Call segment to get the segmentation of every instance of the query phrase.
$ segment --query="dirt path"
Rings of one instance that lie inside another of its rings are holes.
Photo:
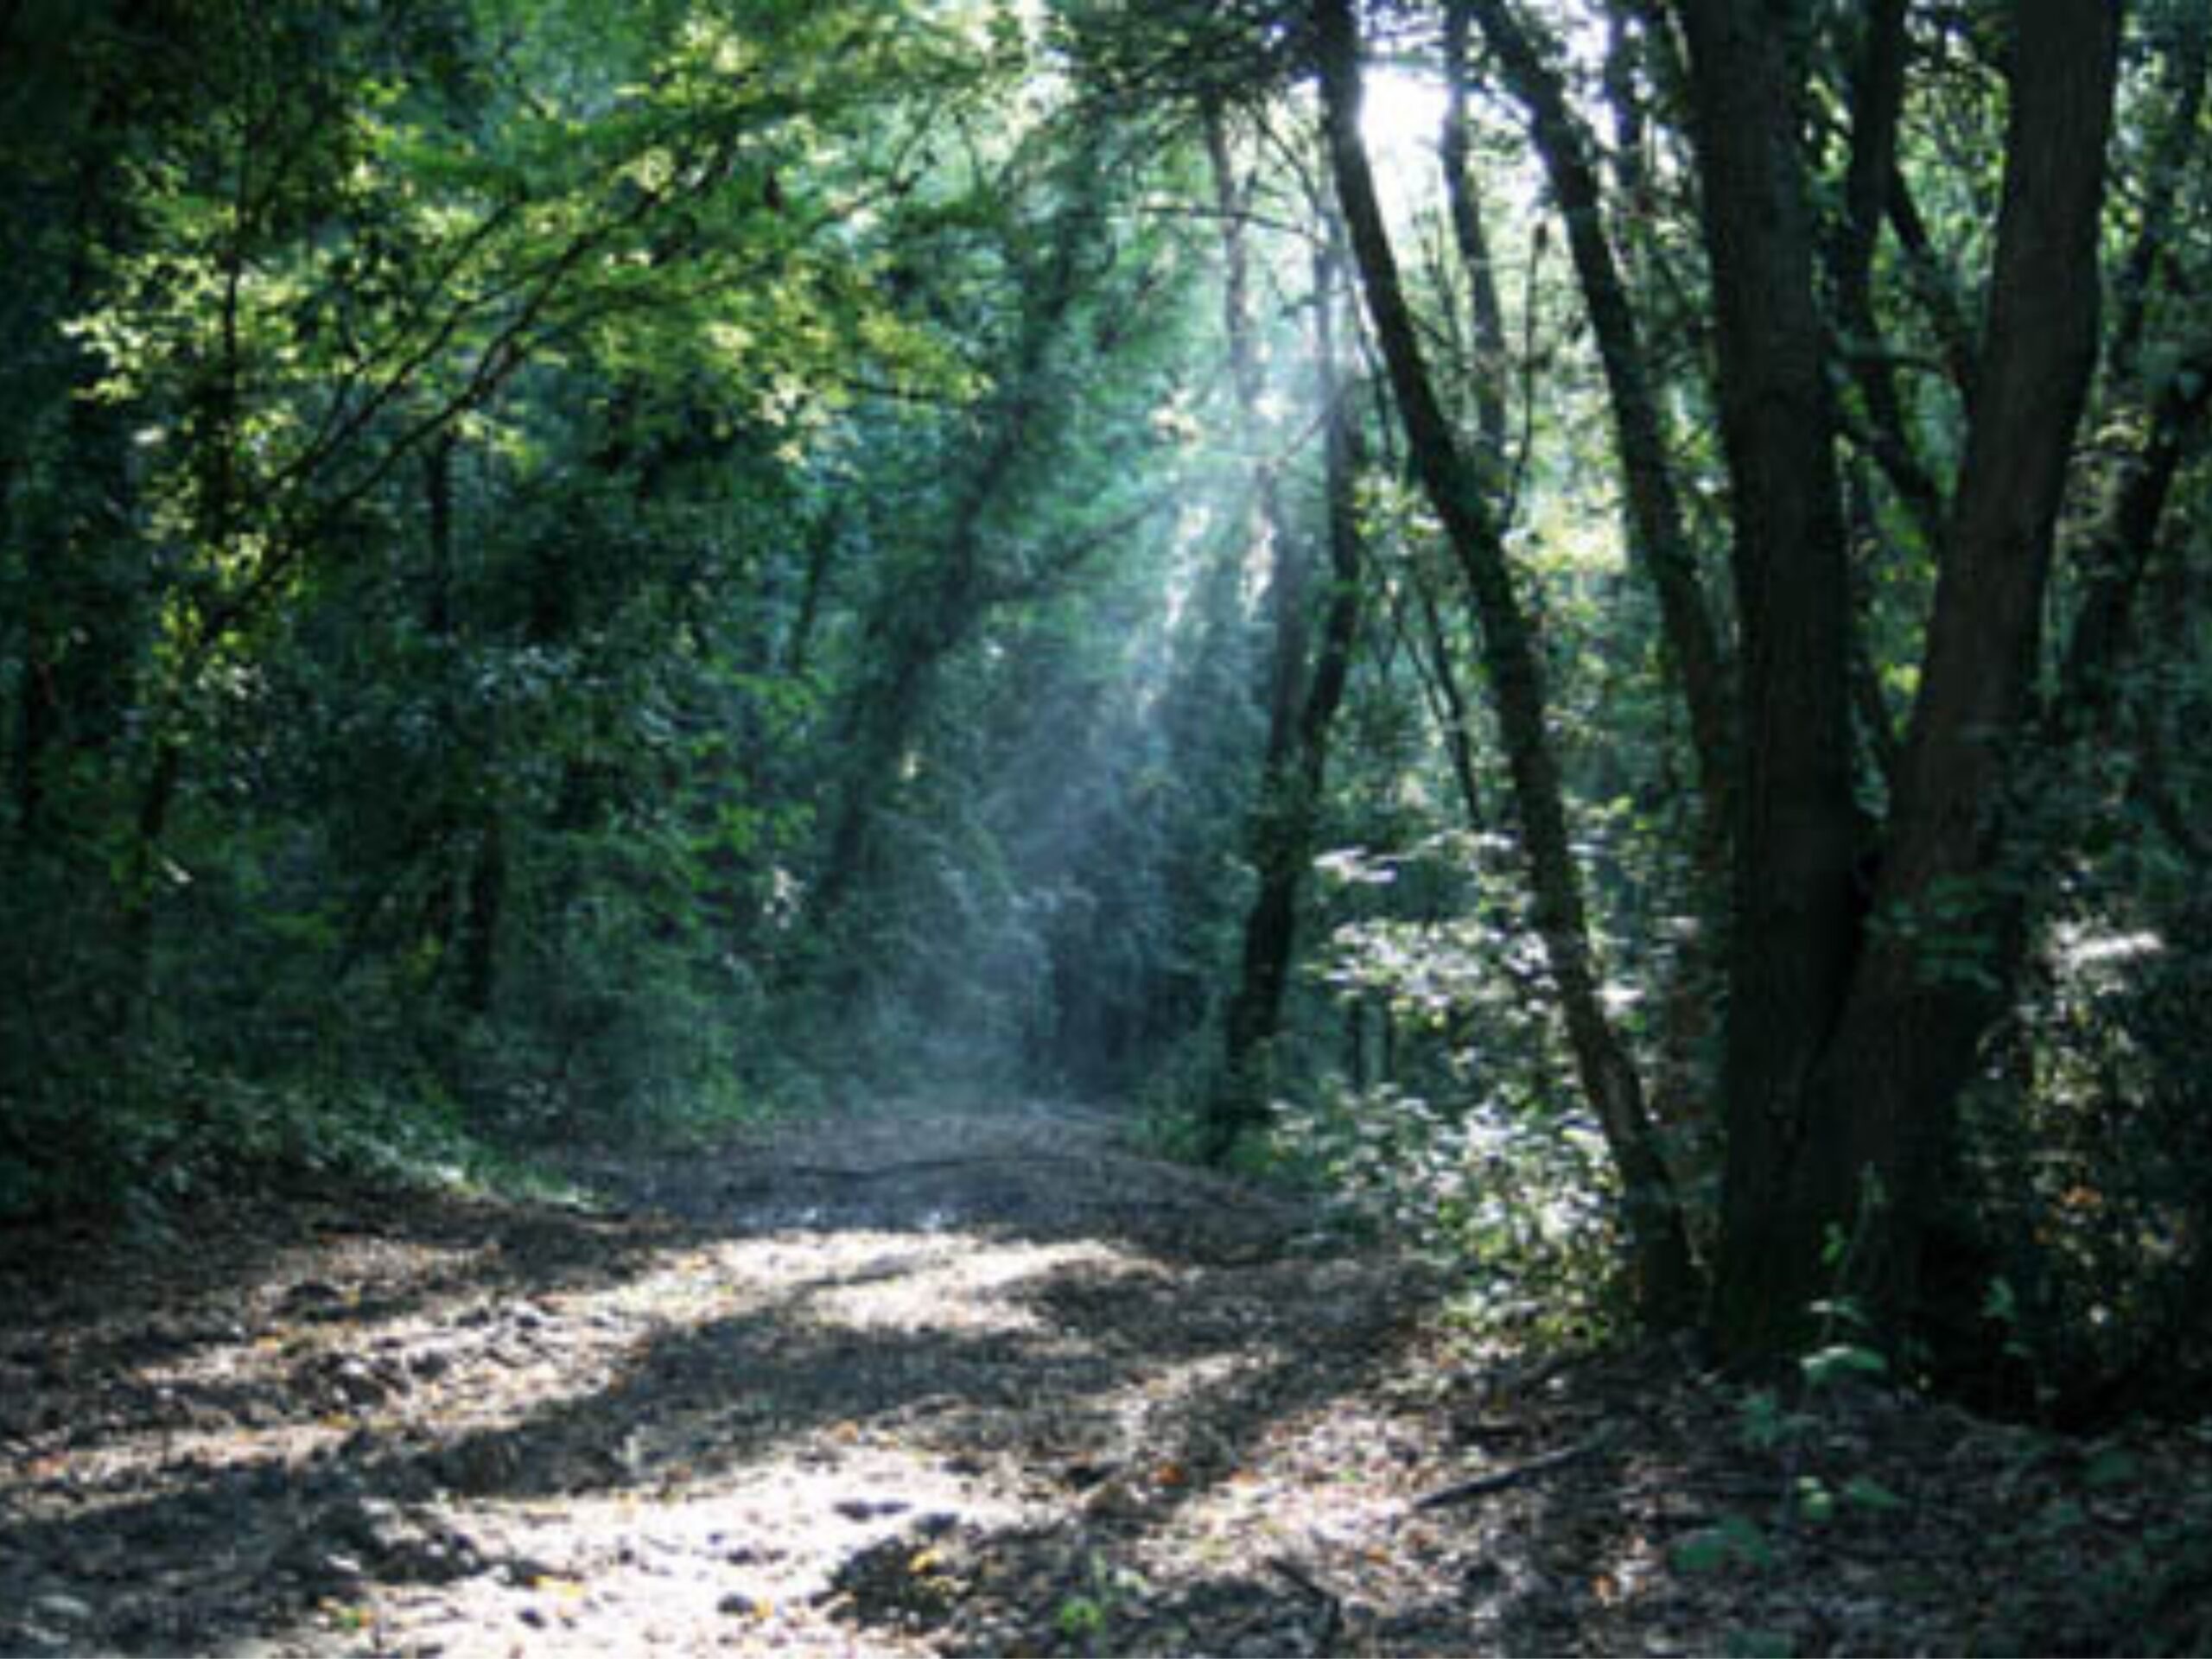
[[[692,1160],[579,1160],[576,1173],[607,1204],[600,1214],[410,1201],[378,1216],[310,1205],[195,1244],[196,1262],[9,1287],[19,1300],[0,1336],[0,1440],[8,1452],[0,1547],[0,1651],[413,1652],[999,1649],[1107,1643],[1134,1618],[1181,1617],[1192,1642],[1298,1645],[1318,1609],[1294,1582],[1213,1589],[1179,1566],[1151,1583],[1144,1548],[1205,1559],[1208,1532],[1255,1520],[1267,1503],[1247,1473],[1259,1439],[1378,1357],[1414,1306],[1420,1276],[1382,1259],[1316,1260],[1313,1218],[1276,1200],[1129,1154],[1108,1118],[1018,1109],[808,1126]]]
[[[1107,1117],[1020,1109],[898,1116],[795,1128],[690,1159],[576,1160],[601,1207],[324,1200],[266,1208],[151,1256],[67,1245],[0,1269],[0,1652],[301,1654],[1705,1651],[1847,1649],[2055,1647],[2107,1603],[2075,1603],[2078,1561],[2110,1565],[2156,1514],[2173,1447],[2113,1452],[2083,1512],[2084,1465],[2057,1467],[2036,1443],[1884,1395],[1833,1408],[1783,1446],[1749,1451],[1713,1388],[1646,1356],[1567,1366],[1466,1354],[1437,1320],[1434,1276],[1384,1254],[1353,1252],[1286,1202],[1135,1155]],[[1729,1534],[1730,1517],[1767,1516],[1792,1481],[1876,1476],[1897,1507],[1844,1507],[1824,1529]],[[2050,1521],[2075,1503],[2050,1585],[2025,1572],[2005,1529]],[[2001,1603],[1961,1598],[1978,1553],[2012,1573]]]

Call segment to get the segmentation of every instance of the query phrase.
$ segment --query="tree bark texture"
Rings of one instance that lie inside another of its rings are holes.
[[[1845,683],[1835,653],[1847,644],[1847,597],[1831,590],[1825,502],[1835,493],[1832,456],[1793,449],[1781,414],[1817,407],[1744,396],[1777,360],[1810,353],[1816,327],[1779,280],[1802,269],[1803,181],[1794,179],[1796,68],[1785,53],[1802,9],[1738,0],[1688,0],[1711,251],[1722,312],[1723,407],[1738,496],[1746,632],[1770,643],[1748,653],[1746,709],[1759,710],[1748,757],[1732,1007],[1728,1182],[1716,1318],[1724,1346],[1735,1352],[1771,1351],[1806,1329],[1807,1306],[1840,1275],[1875,1315],[1893,1323],[1910,1310],[1936,1171],[1988,1024],[2003,1006],[2005,943],[1987,933],[2012,742],[2027,713],[2056,521],[2096,344],[2098,228],[2117,62],[2118,14],[2107,0],[2037,0],[2017,10],[2005,173],[1985,336],[1973,369],[1974,413],[1945,541],[1923,668],[1863,950],[1836,937],[1835,859],[1847,855],[1852,814],[1821,749]],[[1764,711],[1807,696],[1819,728],[1775,728]],[[1796,585],[1775,581],[1785,548],[1821,551]],[[1795,914],[1775,881],[1793,869],[1813,883]],[[1814,510],[1779,539],[1776,499]],[[1800,660],[1771,656],[1777,607]],[[1962,937],[1995,957],[1961,965],[1955,956]],[[1749,302],[1767,312],[1760,328],[1730,315]],[[1823,1247],[1838,1236],[1850,1243],[1842,1262],[1823,1262]],[[1804,614],[1808,589],[1818,592],[1821,614]]]
[[[1693,131],[1702,175],[1704,229],[1714,294],[1719,407],[1732,493],[1733,568],[1741,639],[1742,745],[1737,785],[1724,1098],[1727,1132],[1717,1319],[1724,1344],[1759,1346],[1776,1319],[1794,1325],[1800,1298],[1799,1218],[1775,1202],[1774,1183],[1806,1150],[1809,1085],[1846,991],[1857,931],[1853,880],[1855,845],[1849,720],[1850,603],[1846,538],[1821,319],[1815,291],[1815,228],[1799,140],[1810,7],[1788,0],[1681,0],[1690,54]]]
[[[1469,286],[1469,316],[1473,360],[1473,405],[1477,452],[1491,489],[1502,488],[1507,474],[1507,406],[1504,391],[1507,366],[1503,318],[1493,262],[1472,173],[1466,61],[1471,19],[1466,0],[1446,0],[1444,43],[1447,105],[1440,137],[1440,154],[1453,238]]]
[[[1628,289],[1605,229],[1599,175],[1590,137],[1569,107],[1564,86],[1529,27],[1506,0],[1452,0],[1452,12],[1471,10],[1495,54],[1507,86],[1529,116],[1532,137],[1560,212],[1608,391],[1633,553],[1658,600],[1666,647],[1680,677],[1700,782],[1713,813],[1724,813],[1734,747],[1730,670],[1700,582],[1674,480],[1660,404]]]
[[[1941,491],[1918,452],[1890,362],[1884,353],[1874,305],[1873,270],[1891,176],[1897,166],[1898,130],[1903,112],[1909,47],[1906,0],[1872,0],[1865,11],[1862,38],[1850,88],[1851,146],[1842,220],[1833,238],[1829,271],[1847,367],[1865,410],[1864,442],[1931,550],[1941,543],[1945,506]]]

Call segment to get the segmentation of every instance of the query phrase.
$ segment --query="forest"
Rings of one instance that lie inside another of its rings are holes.
[[[1686,1650],[2181,1650],[2212,1641],[2212,8],[2177,0],[0,0],[0,1648],[270,1651],[394,1651],[388,1581],[474,1584],[498,1541],[408,1485],[519,1502],[647,1468],[735,1481],[782,1441],[721,1430],[679,1361],[406,1456],[359,1437],[433,1392],[412,1325],[407,1380],[362,1371],[370,1305],[430,1308],[433,1272],[286,1254],[343,1235],[498,1258],[495,1324],[532,1308],[620,1374],[575,1306],[682,1254],[864,1234],[975,1281],[998,1269],[939,1253],[965,1218],[1000,1249],[1168,1250],[1172,1268],[1044,1261],[1030,1301],[1077,1324],[1156,1270],[1154,1321],[1259,1321],[1223,1361],[1330,1325],[1331,1274],[1362,1273],[1357,1336],[1271,1383],[1319,1410],[1337,1373],[1480,1430],[1476,1376],[1570,1382],[1569,1422],[1453,1485],[1428,1461],[1410,1515],[1552,1503],[1564,1538],[1640,1436],[1721,1441],[1766,1484],[1633,1540],[1677,1580]],[[874,1610],[883,1651],[1669,1651],[1640,1568],[1570,1568],[1595,1611],[1403,1609],[1309,1549],[1171,1592],[1134,1541],[1192,1560],[1116,1509],[982,1613],[1010,1537],[842,1497],[880,1535],[808,1607]],[[179,1422],[343,1420],[314,1481],[277,1455],[223,1465],[253,1538],[307,1504],[353,1577],[269,1541],[232,1586],[86,1579],[129,1513],[190,1536],[215,1476],[175,1472]],[[1802,1588],[1903,1510],[2058,1563],[1971,1619],[1932,1542],[1885,1624]],[[1257,1466],[1259,1395],[1157,1414],[1090,1486],[1185,1520]],[[886,1406],[842,1349],[794,1411],[847,1451]],[[820,1634],[728,1607],[655,1643],[806,1650]],[[162,1447],[104,1499],[78,1453],[93,1432]],[[1943,1444],[2008,1500],[1900,1491]],[[691,1334],[734,1372],[772,1363],[728,1308]],[[1360,1466],[1400,1426],[1304,1454]],[[808,1284],[866,1283],[873,1245]],[[247,1466],[296,1475],[263,1503]]]

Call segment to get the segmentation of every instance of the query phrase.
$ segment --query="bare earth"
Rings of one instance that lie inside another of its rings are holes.
[[[788,1127],[692,1157],[577,1157],[593,1207],[331,1196],[268,1204],[149,1249],[0,1239],[0,1653],[442,1654],[791,1653],[2117,1651],[2211,1643],[2212,1436],[2171,1427],[2089,1445],[2056,1441],[1873,1389],[1829,1399],[1764,1443],[1733,1395],[1664,1351],[1568,1360],[1487,1351],[1452,1332],[1434,1270],[1344,1243],[1305,1207],[1135,1154],[1112,1117],[1025,1105],[891,1115]],[[1808,1478],[1838,1502],[1789,1512]]]

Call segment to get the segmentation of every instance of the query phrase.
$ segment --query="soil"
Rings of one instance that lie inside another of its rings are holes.
[[[1451,1274],[1338,1232],[1312,1205],[1141,1156],[1111,1116],[1025,1105],[890,1114],[782,1127],[683,1154],[574,1154],[578,1205],[324,1192],[192,1219],[156,1241],[0,1236],[0,1653],[512,1654],[623,1652],[1383,1654],[2202,1650],[2212,1634],[2212,1433],[2172,1426],[2076,1443],[1846,1379],[1786,1409],[1720,1383],[1671,1347],[1567,1354],[1476,1339],[1451,1314]]]

